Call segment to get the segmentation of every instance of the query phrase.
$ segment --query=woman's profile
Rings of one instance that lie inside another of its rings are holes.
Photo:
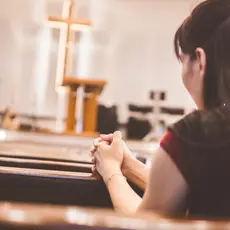
[[[207,218],[223,218],[230,217],[230,0],[206,0],[198,5],[184,21],[175,34],[174,44],[176,56],[181,61],[183,83],[197,106],[197,110],[188,115],[170,127],[160,142],[160,146],[153,155],[152,164],[150,169],[132,157],[130,152],[123,140],[119,131],[109,135],[102,135],[96,139],[92,148],[94,166],[92,171],[101,175],[108,189],[115,208],[124,212],[151,211],[169,215],[185,215],[187,209],[190,217]],[[145,191],[142,199],[131,189],[125,178],[135,183]]]

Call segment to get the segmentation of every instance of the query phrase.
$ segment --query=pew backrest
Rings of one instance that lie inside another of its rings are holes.
[[[192,220],[176,220],[164,218],[152,213],[129,215],[120,213],[116,213],[110,210],[88,209],[81,208],[70,206],[71,207],[58,206],[36,205],[15,204],[9,203],[0,203],[0,230],[23,229],[37,229],[38,225],[40,229],[57,229],[61,230],[80,229],[104,230],[108,229],[137,230],[185,230],[204,230],[202,229],[211,230],[229,229],[230,222],[226,221],[221,222]]]

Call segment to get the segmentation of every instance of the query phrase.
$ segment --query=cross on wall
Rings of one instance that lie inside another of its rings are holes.
[[[75,4],[74,0],[69,0],[64,2],[62,16],[61,18],[52,16],[48,17],[48,22],[51,28],[56,28],[60,29],[60,39],[59,44],[58,59],[56,75],[56,90],[59,96],[65,95],[67,92],[68,98],[66,117],[66,125],[65,134],[71,134],[75,133],[76,121],[76,94],[77,90],[82,89],[82,95],[83,107],[82,111],[83,117],[83,126],[82,131],[80,135],[93,136],[97,135],[95,133],[97,122],[97,114],[98,104],[97,100],[99,95],[104,87],[106,83],[104,80],[96,79],[81,79],[74,77],[68,76],[69,71],[71,71],[71,51],[72,45],[74,41],[74,37],[72,32],[76,31],[80,31],[82,32],[91,28],[91,22],[88,20],[73,20],[73,13],[75,8]]]
[[[63,3],[62,16],[63,17],[49,16],[48,19],[48,25],[52,28],[56,28],[60,29],[59,47],[58,52],[58,58],[56,74],[56,79],[55,83],[58,88],[63,85],[64,79],[69,71],[71,71],[71,51],[74,40],[74,35],[70,32],[75,32],[79,31],[83,32],[92,28],[91,22],[88,20],[74,20],[73,17],[74,11],[76,7],[75,1],[73,0],[68,0]]]

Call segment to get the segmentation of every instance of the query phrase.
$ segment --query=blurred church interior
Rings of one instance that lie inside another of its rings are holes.
[[[2,2],[2,10],[0,17],[2,34],[0,43],[2,49],[0,61],[1,65],[0,88],[0,110],[2,115],[8,107],[17,117],[17,122],[28,122],[40,127],[46,127],[53,131],[60,132],[65,130],[65,120],[67,119],[68,87],[59,87],[60,79],[64,75],[63,71],[65,65],[65,74],[74,78],[104,80],[106,84],[98,98],[99,109],[97,119],[97,130],[104,132],[109,132],[122,128],[130,139],[141,139],[152,125],[144,120],[151,120],[153,103],[150,97],[151,92],[156,92],[160,91],[165,93],[165,98],[160,105],[172,110],[161,114],[160,118],[166,125],[179,118],[181,114],[180,110],[192,109],[194,105],[181,84],[179,63],[174,56],[172,43],[175,30],[183,18],[191,9],[194,4],[194,0],[163,0],[159,1],[151,0],[116,0],[112,1],[100,0],[79,0],[75,2],[70,16],[73,24],[82,21],[88,21],[90,25],[83,26],[78,29],[70,29],[70,39],[65,43],[65,23],[49,21],[49,17],[60,20],[67,9],[68,16],[68,3],[62,0],[11,0]],[[76,121],[74,129],[77,133],[82,131],[83,113],[81,93],[78,97],[75,114]],[[132,116],[147,117],[137,126],[143,129],[140,136],[127,128],[137,121]],[[68,43],[69,48],[65,57],[65,47]],[[176,116],[169,116],[170,112]],[[82,91],[82,86],[77,91]]]
[[[64,189],[73,182],[71,180],[82,177],[75,172],[90,174],[91,165],[89,149],[93,139],[101,133],[110,133],[120,129],[134,155],[146,164],[150,164],[153,150],[169,125],[183,116],[189,111],[195,108],[191,99],[182,85],[180,64],[176,59],[173,50],[173,39],[175,31],[197,1],[193,0],[1,0],[0,19],[0,126],[0,175],[0,182],[4,188],[0,195],[0,202],[10,201],[30,203],[43,203],[63,205],[74,205],[106,208],[111,206],[110,202],[102,199],[108,195],[100,182],[95,182],[95,186],[85,183],[88,193],[73,184],[72,195],[76,188],[79,199],[75,200]],[[41,174],[50,179],[49,186],[43,181],[36,183],[33,177],[27,178],[28,174],[33,175]],[[83,201],[82,194],[91,197],[91,190],[101,194],[96,200],[90,199]],[[11,188],[20,189],[19,193],[8,192]],[[59,185],[51,177],[58,177],[61,181]],[[65,176],[70,182],[62,181]]]

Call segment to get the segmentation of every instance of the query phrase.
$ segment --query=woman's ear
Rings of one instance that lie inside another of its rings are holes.
[[[199,75],[202,77],[204,77],[206,69],[206,55],[205,51],[201,48],[197,48],[195,51],[196,57],[196,61],[198,62],[199,68]]]

